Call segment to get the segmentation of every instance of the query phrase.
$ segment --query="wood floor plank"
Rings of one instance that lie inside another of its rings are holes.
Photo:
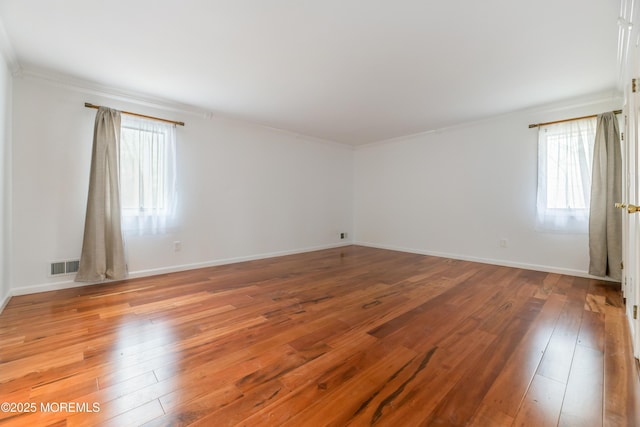
[[[608,307],[605,317],[604,383],[604,426],[640,426],[640,394],[637,386],[638,378],[636,364],[632,356],[632,350],[628,327],[624,313]]]
[[[578,338],[578,344],[592,348],[601,352],[604,352],[604,324],[605,314],[602,313],[585,310],[582,315],[582,320]]]
[[[187,424],[195,427],[200,426],[205,427],[214,426],[233,426],[245,418],[250,416],[261,409],[270,405],[281,398],[289,392],[278,380],[274,380],[252,389],[231,403],[221,408],[196,419],[196,420]]]
[[[429,355],[419,355],[408,349],[400,347],[394,347],[392,351],[385,357],[377,361],[373,360],[360,359],[364,362],[358,370],[358,374],[339,384],[312,404],[300,410],[295,416],[288,419],[282,426],[317,425],[329,424],[336,425],[346,425],[352,418],[361,414],[363,405],[379,395],[379,387],[395,386],[394,380],[399,381],[398,376],[402,373],[407,373],[411,377],[410,371],[420,370],[421,364]]]
[[[468,425],[470,427],[505,427],[513,425],[514,418],[486,403],[482,403]]]
[[[123,413],[117,416],[101,422],[100,424],[107,427],[136,426],[140,425],[157,418],[164,416],[164,413],[158,400],[154,400],[152,401]]]
[[[573,360],[584,309],[581,304],[573,304],[572,301],[567,301],[558,319],[537,371],[537,374],[560,382],[566,385]]]
[[[601,427],[603,423],[603,383],[604,373],[603,352],[587,346],[578,345],[576,348],[563,402],[561,414],[558,425],[562,427]]]
[[[370,416],[369,421],[378,420],[381,425],[420,425],[425,422],[452,388],[459,383],[468,367],[476,365],[486,352],[488,347],[492,344],[494,337],[477,329],[478,322],[470,318],[462,324],[457,332],[448,336],[430,350],[420,353],[426,355],[420,359],[420,364],[414,371],[415,377],[390,393],[379,396],[380,402],[375,405],[368,405],[372,409],[377,409]],[[363,412],[360,417],[366,417],[369,413]],[[361,418],[353,421],[367,421]]]
[[[55,369],[84,359],[83,350],[85,345],[81,344],[74,344],[58,349],[48,350],[41,353],[5,362],[2,362],[0,373],[0,383],[6,382],[12,379],[26,376],[40,369]]]
[[[515,418],[512,425],[514,427],[524,427],[528,426],[545,427],[557,426],[562,405],[562,401],[565,388],[565,384],[545,377],[540,375],[535,375],[528,392],[525,397]]]
[[[178,390],[170,397],[180,399],[171,401],[165,398],[159,399],[166,414],[144,423],[145,426],[185,426],[205,417],[214,412],[246,397],[242,392],[232,385],[222,385],[217,387],[205,388],[201,386],[196,390],[189,390],[189,393],[182,394]],[[274,386],[270,382],[268,386]],[[224,419],[220,422],[225,423]]]
[[[442,400],[427,420],[430,425],[438,425],[463,426],[468,424],[475,414],[488,390],[493,384],[529,327],[531,322],[523,319],[513,318],[504,330],[478,359],[474,366],[470,366],[464,375]]]
[[[336,355],[342,361],[338,365],[331,358],[323,356],[310,363],[311,366],[304,365],[284,375],[281,382],[292,392],[267,407],[262,409],[244,420],[239,424],[248,426],[255,425],[281,425],[298,415],[307,408],[332,395],[344,383],[357,376],[365,369],[377,360],[388,355],[389,350],[376,346],[378,341],[370,337],[365,341],[361,341],[349,350]],[[300,408],[295,410],[291,408]]]
[[[0,401],[38,405],[36,413],[0,412],[0,426],[64,425],[69,426],[119,425],[136,426],[218,425],[259,426],[289,425],[462,426],[491,427],[557,425],[562,426],[640,426],[640,386],[618,283],[357,246],[338,248],[11,298],[0,317]],[[40,410],[56,402],[99,405],[100,411]]]
[[[566,296],[559,294],[551,294],[528,330],[485,396],[483,401],[496,410],[515,418],[522,402],[532,381],[553,332],[557,320],[566,301]]]

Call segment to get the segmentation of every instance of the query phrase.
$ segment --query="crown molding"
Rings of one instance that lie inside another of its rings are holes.
[[[609,90],[571,98],[546,104],[533,106],[500,114],[496,114],[473,120],[463,122],[451,125],[388,139],[355,146],[355,150],[363,149],[381,145],[396,143],[414,139],[423,136],[451,131],[479,125],[485,123],[520,116],[537,117],[543,115],[553,113],[560,113],[580,108],[587,108],[608,102],[622,107],[624,101],[623,94],[616,90]],[[530,118],[526,120],[530,120],[537,121]],[[593,114],[602,112],[598,111]]]
[[[212,113],[192,105],[185,104],[164,98],[156,97],[144,93],[123,89],[117,88],[81,78],[47,69],[29,65],[22,67],[21,78],[28,80],[44,81],[49,84],[78,92],[109,98],[115,100],[158,109],[183,113],[187,113],[204,117],[210,117]]]
[[[0,53],[4,58],[12,75],[15,77],[20,77],[22,74],[22,67],[20,63],[7,33],[3,22],[0,17]]]
[[[274,127],[269,125],[211,111],[195,106],[134,91],[117,88],[92,81],[34,66],[23,66],[19,77],[26,80],[33,80],[74,91],[107,98],[114,100],[156,109],[196,116],[210,121],[214,120],[234,123],[240,126],[257,128],[287,135],[299,139],[353,150],[353,146],[308,135],[301,134],[290,130]]]

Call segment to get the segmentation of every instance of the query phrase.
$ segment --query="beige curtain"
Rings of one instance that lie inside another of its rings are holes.
[[[126,275],[126,267],[124,245],[121,228],[121,220],[118,167],[121,119],[119,111],[103,107],[100,107],[96,115],[88,197],[85,224],[84,237],[79,269],[75,280],[82,282],[94,282],[109,279],[123,279]]]
[[[605,113],[598,116],[593,162],[589,226],[589,247],[590,257],[589,274],[602,277],[607,276],[616,280],[621,280],[622,243],[622,220],[620,212],[613,205],[620,201],[622,193],[621,158],[621,152],[618,123],[614,113]]]

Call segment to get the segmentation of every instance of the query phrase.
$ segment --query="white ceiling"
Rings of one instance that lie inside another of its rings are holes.
[[[232,117],[319,138],[355,145],[446,127],[498,114],[606,91],[617,94],[618,1],[610,0],[149,0],[0,0],[0,13],[17,66],[25,70],[43,70],[189,105],[223,116]]]

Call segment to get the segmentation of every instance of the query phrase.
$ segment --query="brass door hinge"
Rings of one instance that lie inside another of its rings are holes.
[[[632,92],[635,93],[636,93],[636,79],[634,79],[636,78],[632,79]]]
[[[636,305],[634,305],[633,308],[633,319],[637,319],[638,310],[638,306]]]
[[[623,270],[624,268],[624,264],[622,261],[620,264],[621,269]]]
[[[621,140],[624,141],[624,132],[621,132]]]

